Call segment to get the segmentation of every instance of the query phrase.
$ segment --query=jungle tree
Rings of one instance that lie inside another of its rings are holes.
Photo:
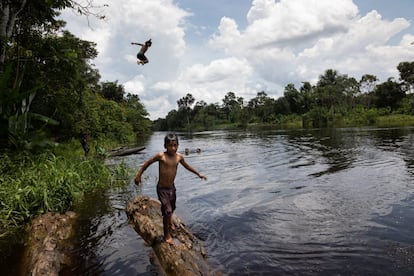
[[[222,108],[224,112],[226,115],[226,119],[233,122],[236,120],[240,112],[240,111],[243,107],[243,98],[241,97],[237,97],[235,93],[233,92],[228,92],[222,100],[223,102]]]
[[[4,66],[6,62],[6,53],[8,45],[14,46],[18,34],[22,33],[22,29],[36,27],[51,27],[55,25],[57,21],[56,18],[59,14],[59,10],[62,10],[66,8],[71,8],[80,14],[87,16],[94,16],[100,18],[106,17],[102,13],[101,8],[108,5],[99,6],[95,5],[92,0],[84,2],[73,0],[53,0],[49,1],[43,0],[0,0],[0,72],[4,72]]]
[[[273,120],[275,116],[274,108],[275,100],[272,98],[268,97],[266,93],[263,91],[257,93],[256,97],[251,99],[248,103],[248,107],[250,111],[252,111],[257,118],[258,119],[263,122],[269,122]]]
[[[122,85],[118,85],[117,81],[113,82],[104,82],[100,85],[103,87],[101,88],[100,93],[103,97],[109,100],[112,100],[119,103],[123,101],[124,99],[125,90],[123,86]]]
[[[385,108],[389,107],[393,110],[397,109],[400,105],[402,100],[405,96],[405,92],[401,89],[401,85],[395,81],[390,77],[387,81],[378,85],[375,90],[375,103],[378,108]]]
[[[195,101],[195,98],[189,93],[187,93],[187,95],[179,99],[177,102],[179,108],[179,112],[183,112],[185,114],[186,118],[187,126],[190,127],[191,105],[192,106]]]
[[[404,91],[409,93],[413,91],[414,87],[414,62],[401,62],[397,67],[398,70],[400,75],[400,79],[402,82],[402,88]]]

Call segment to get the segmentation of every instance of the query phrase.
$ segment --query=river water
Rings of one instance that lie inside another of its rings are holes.
[[[254,132],[228,131],[215,131],[181,135],[179,151],[201,149],[201,153],[191,153],[185,157],[187,162],[209,178],[206,182],[201,180],[180,165],[176,180],[177,196],[177,214],[204,243],[211,267],[224,275],[414,275],[414,128],[377,129],[369,128],[350,129],[280,130]],[[163,138],[166,133],[155,132],[145,145],[146,149],[142,153],[112,160],[112,164],[122,162],[132,170],[130,183],[126,188],[108,191],[104,194],[92,195],[81,209],[81,222],[74,253],[78,255],[78,263],[66,274],[81,275],[158,275],[157,268],[150,263],[150,249],[128,223],[124,209],[128,200],[138,194],[148,195],[156,198],[155,188],[157,180],[158,165],[153,163],[144,174],[144,183],[139,188],[133,184],[134,173],[144,161],[163,149]]]

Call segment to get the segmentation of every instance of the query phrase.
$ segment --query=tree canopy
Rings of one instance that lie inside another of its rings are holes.
[[[2,73],[0,77],[0,137],[2,147],[10,147],[25,149],[32,149],[40,145],[45,145],[44,141],[57,141],[78,138],[82,133],[96,139],[105,138],[113,139],[121,143],[133,142],[135,138],[152,130],[148,114],[137,95],[125,95],[124,87],[116,82],[100,82],[99,72],[90,62],[97,56],[96,44],[78,38],[69,32],[62,30],[66,23],[56,19],[61,9],[72,8],[82,15],[102,17],[101,13],[96,10],[92,0],[85,3],[72,0],[55,0],[51,1],[39,0],[0,0],[0,69]]]

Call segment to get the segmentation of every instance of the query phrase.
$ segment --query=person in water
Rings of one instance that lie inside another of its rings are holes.
[[[130,43],[133,45],[137,45],[141,46],[140,50],[137,54],[137,63],[143,65],[149,62],[148,58],[144,55],[150,46],[151,48],[152,42],[150,38],[149,40],[144,43],[144,44],[133,42]]]
[[[191,153],[199,153],[197,154],[201,153],[201,149],[199,148],[198,148],[195,150],[190,150],[189,148],[185,148],[185,152],[184,150],[185,155],[189,155]]]
[[[179,143],[177,134],[170,133],[165,136],[164,141],[164,147],[166,151],[157,153],[156,155],[144,162],[144,163],[139,170],[135,178],[135,184],[139,185],[141,182],[141,178],[144,171],[153,163],[158,162],[159,164],[159,174],[157,188],[157,194],[161,204],[161,210],[163,218],[163,223],[164,239],[168,244],[173,244],[173,240],[170,231],[176,229],[172,223],[172,216],[176,206],[176,199],[175,176],[176,178],[178,164],[181,164],[185,168],[196,175],[200,178],[205,180],[208,178],[197,171],[185,161],[183,155],[177,152]]]

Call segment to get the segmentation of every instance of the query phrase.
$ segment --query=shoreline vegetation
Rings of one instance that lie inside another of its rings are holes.
[[[96,146],[89,156],[85,157],[80,142],[74,140],[68,143],[56,145],[53,149],[37,154],[26,152],[0,152],[0,251],[3,257],[8,255],[15,244],[24,244],[27,237],[25,232],[28,224],[38,216],[50,212],[63,214],[68,211],[72,211],[84,198],[85,194],[93,192],[101,192],[114,187],[124,187],[128,180],[129,172],[123,163],[113,166],[106,166],[105,161],[105,152],[102,146]]]
[[[269,129],[282,129],[286,130],[291,129],[308,129],[315,128],[305,122],[306,118],[298,115],[290,115],[288,116],[284,116],[272,123],[258,122],[245,124],[237,123],[219,123],[208,129],[198,125],[192,125],[177,129],[177,131],[186,132],[194,132],[214,130],[246,130],[251,131]],[[382,115],[365,117],[359,116],[339,117],[329,122],[328,126],[322,128],[342,128],[365,127],[390,128],[395,127],[409,127],[414,126],[414,115],[396,114],[392,114],[390,115]],[[155,129],[161,131],[163,129]]]

